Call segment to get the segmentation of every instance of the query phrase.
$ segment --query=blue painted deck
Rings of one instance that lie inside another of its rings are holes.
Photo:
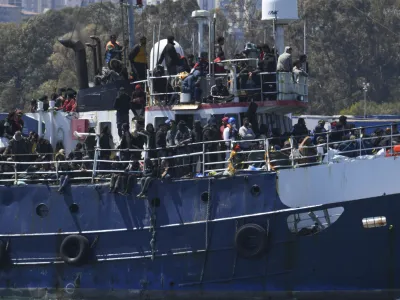
[[[335,291],[334,297],[341,293],[352,296],[358,291],[384,290],[400,290],[400,261],[396,258],[400,245],[399,237],[400,221],[397,214],[400,209],[399,195],[395,195],[322,206],[318,209],[341,206],[345,211],[332,226],[312,236],[300,237],[288,231],[287,218],[294,213],[309,212],[309,208],[287,210],[280,202],[275,189],[275,174],[266,174],[244,177],[212,180],[209,212],[207,223],[207,204],[200,200],[201,193],[208,190],[208,179],[173,182],[154,182],[148,199],[160,198],[160,206],[152,208],[148,201],[109,194],[106,186],[75,186],[64,195],[59,195],[53,186],[0,187],[0,240],[8,243],[11,263],[0,269],[0,295],[29,296],[41,297],[50,292],[57,296],[105,299],[116,297],[123,299],[230,299],[254,299],[262,297],[269,299],[321,299],[321,291],[327,300],[330,291]],[[234,240],[237,229],[247,223],[255,223],[269,229],[268,245],[264,255],[256,259],[244,259],[237,255]],[[65,236],[80,231],[93,245],[89,259],[85,265],[77,267],[64,264],[59,257],[60,245]],[[385,215],[389,226],[364,230],[361,218]],[[36,205],[46,203],[49,209],[48,217],[41,218],[36,215]],[[156,217],[154,248],[150,244],[153,235],[149,229],[151,217]],[[261,195],[251,196],[250,189],[255,183],[261,187]],[[70,212],[68,206],[76,202],[81,208],[75,215]],[[366,294],[359,299],[369,299]],[[151,259],[152,249],[156,257]],[[206,236],[209,241],[207,249]]]

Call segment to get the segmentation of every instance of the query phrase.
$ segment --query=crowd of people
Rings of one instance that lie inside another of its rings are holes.
[[[377,129],[371,135],[367,135],[363,129],[355,129],[354,124],[348,124],[346,116],[341,116],[339,120],[331,123],[329,133],[324,120],[320,120],[312,132],[308,129],[304,119],[300,118],[291,131],[283,134],[276,128],[270,128],[265,124],[258,125],[251,113],[242,119],[242,126],[237,128],[238,121],[233,117],[225,116],[221,119],[211,116],[208,120],[207,125],[203,127],[200,121],[195,121],[193,125],[183,121],[167,120],[156,128],[151,124],[145,124],[143,119],[136,120],[132,132],[127,123],[122,124],[120,130],[120,142],[114,146],[114,140],[108,127],[103,128],[99,137],[100,149],[96,152],[96,138],[94,127],[88,131],[93,134],[77,144],[74,150],[66,154],[62,143],[58,143],[54,149],[48,140],[31,131],[27,137],[22,136],[23,126],[22,111],[17,110],[9,113],[6,119],[0,122],[0,136],[8,140],[1,149],[0,178],[12,182],[17,179],[30,182],[40,180],[59,182],[59,192],[63,193],[72,180],[93,179],[93,160],[97,157],[97,170],[108,171],[96,174],[96,178],[110,178],[110,193],[130,194],[137,181],[140,180],[142,189],[138,197],[145,197],[153,179],[190,178],[199,176],[220,174],[230,176],[240,169],[254,168],[264,170],[273,170],[292,165],[293,161],[299,166],[320,163],[322,157],[329,148],[339,150],[343,156],[353,157],[366,154],[372,154],[381,148],[390,149],[395,144],[400,144],[400,139],[397,124],[385,130]],[[143,151],[147,151],[147,159],[143,162]],[[20,161],[27,164],[14,164]],[[15,171],[24,173],[15,175]],[[271,148],[266,151],[266,144]],[[203,150],[209,154],[203,155]]]
[[[161,103],[172,105],[179,103],[178,93],[190,94],[192,102],[225,102],[233,100],[233,96],[228,93],[231,80],[226,79],[227,71],[223,62],[226,58],[224,49],[225,41],[224,37],[218,37],[213,54],[213,62],[209,64],[209,56],[208,52],[203,52],[196,58],[192,54],[185,56],[177,51],[175,47],[175,40],[173,36],[168,36],[167,44],[162,50],[157,60],[157,65],[152,73],[153,79],[153,93],[157,95],[156,99]],[[294,81],[298,81],[299,76],[308,76],[307,71],[308,67],[306,54],[301,54],[297,60],[293,61],[291,47],[286,47],[284,52],[279,55],[276,50],[265,44],[257,46],[251,43],[247,43],[243,51],[234,55],[231,59],[241,60],[234,62],[237,70],[237,88],[250,90],[262,87],[265,94],[253,93],[252,97],[270,100],[276,100],[276,72],[292,72]],[[147,38],[142,36],[139,43],[132,48],[128,56],[131,67],[130,73],[126,72],[125,76],[134,81],[147,80],[148,58],[146,51]],[[116,36],[112,34],[106,48],[106,62],[111,70],[113,69],[112,62],[123,60],[123,47],[116,41]],[[209,72],[222,79],[208,93],[203,90],[202,80]],[[165,78],[158,78],[166,75],[180,75],[177,79],[172,81]],[[258,63],[253,60],[242,60],[245,59],[257,59]],[[261,75],[262,72],[273,73]]]

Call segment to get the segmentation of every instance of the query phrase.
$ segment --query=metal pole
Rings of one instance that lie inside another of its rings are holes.
[[[211,76],[212,72],[211,57],[212,59],[212,49],[211,45],[212,41],[212,19],[210,18],[208,23],[209,27],[209,51],[208,55],[209,61],[209,76]]]
[[[158,46],[157,55],[156,59],[158,60],[159,58],[160,46],[160,42],[161,26],[161,21],[160,19],[159,25],[158,40]]]
[[[366,96],[367,92],[365,86],[364,88],[364,119],[366,119],[366,101],[367,103]]]
[[[152,59],[153,62],[151,66],[150,64],[151,70],[151,71],[154,70],[155,66],[156,66],[155,57],[155,46],[154,48],[155,44],[155,26],[157,25],[153,25],[153,39],[152,48],[153,52]],[[152,76],[154,75],[152,72]]]
[[[129,47],[132,49],[134,47],[135,39],[134,17],[133,1],[134,0],[127,0],[128,2],[128,21],[129,39]]]
[[[125,33],[125,29],[124,10],[124,0],[120,0],[121,19],[122,29],[123,39],[123,43],[125,43],[126,39]],[[123,58],[125,68],[127,66],[127,62],[126,57],[127,57],[127,53],[125,45],[124,46],[123,50],[124,52],[124,56]]]
[[[303,44],[304,51],[303,49],[305,55],[307,52],[307,32],[306,34],[307,30],[306,19],[304,19],[304,27],[303,31],[304,39],[304,46]]]
[[[194,57],[195,54],[195,34],[193,31],[192,36],[192,53]]]

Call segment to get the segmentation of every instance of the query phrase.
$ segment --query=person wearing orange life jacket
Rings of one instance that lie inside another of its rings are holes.
[[[146,80],[146,71],[148,67],[147,63],[147,59],[146,46],[147,40],[145,36],[140,37],[140,43],[134,46],[130,53],[129,54],[129,60],[131,64],[132,73],[137,75],[136,76],[135,80]]]
[[[112,35],[110,36],[110,40],[106,45],[106,47],[105,60],[107,64],[107,66],[112,59],[122,60],[122,46],[118,43],[116,39],[116,35]]]

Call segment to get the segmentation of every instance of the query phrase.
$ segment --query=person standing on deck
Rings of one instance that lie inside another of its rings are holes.
[[[146,71],[148,67],[147,63],[147,59],[146,46],[147,41],[146,37],[142,36],[140,39],[140,44],[135,45],[134,47],[129,54],[129,60],[131,64],[132,73],[135,74],[135,80],[146,80],[147,76],[146,75]]]
[[[110,40],[106,45],[105,62],[106,60],[107,66],[112,59],[122,60],[122,47],[117,41],[116,34],[115,36],[114,34],[110,36]]]
[[[167,39],[168,41],[167,45],[165,47],[162,52],[158,61],[158,65],[161,65],[165,58],[165,64],[167,69],[168,75],[176,75],[177,73],[177,67],[179,64],[180,55],[177,52],[175,48],[174,37],[170,35]]]
[[[129,116],[130,104],[131,106],[130,100],[131,100],[128,94],[126,94],[125,89],[121,86],[120,91],[118,97],[115,99],[113,107],[117,112],[117,122],[118,134],[121,139],[122,135],[122,125],[124,124],[128,124],[128,132],[129,130]]]

